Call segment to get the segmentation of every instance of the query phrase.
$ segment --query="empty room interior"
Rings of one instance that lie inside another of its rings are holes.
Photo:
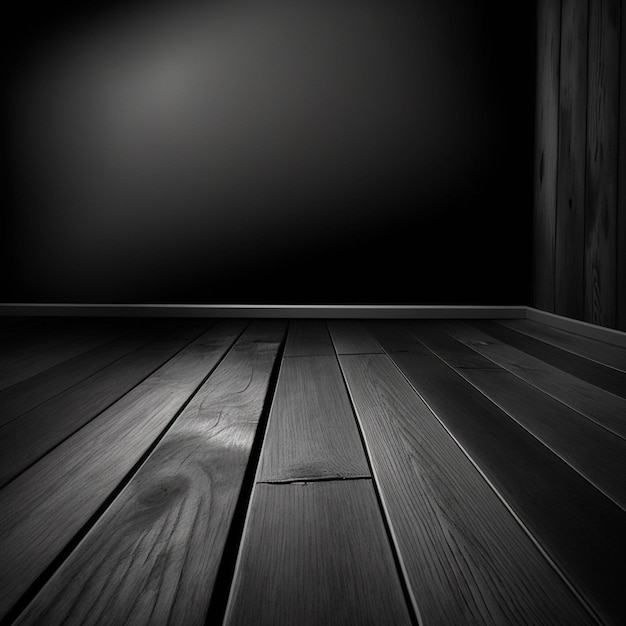
[[[35,625],[492,626],[626,624],[626,7],[621,0],[184,0],[63,2],[16,5],[4,37],[0,317],[0,625]]]

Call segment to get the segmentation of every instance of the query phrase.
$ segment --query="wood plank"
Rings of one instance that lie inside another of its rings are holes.
[[[491,336],[463,323],[445,323],[445,330],[453,337],[515,375],[621,437],[626,438],[626,400],[583,381],[513,347],[502,343]]]
[[[272,405],[259,465],[257,480],[269,482],[339,478],[369,477],[370,473],[355,419],[340,369],[335,356],[316,356],[283,360]]]
[[[507,320],[499,323],[520,332],[575,354],[626,373],[626,348],[593,339],[530,320]]]
[[[0,487],[4,486],[53,448],[78,430],[144,380],[180,351],[206,328],[205,322],[199,322],[180,338],[180,331],[167,335],[120,359],[77,385],[29,411],[0,429]]]
[[[563,350],[534,338],[490,321],[479,322],[470,322],[475,327],[504,343],[533,356],[538,359],[591,384],[621,397],[626,397],[626,374],[614,369]]]
[[[384,355],[340,356],[341,363],[364,435],[375,478],[411,594],[424,624],[589,624],[588,614],[464,453],[390,360]],[[427,369],[438,358],[404,353],[396,356],[418,360]]]
[[[386,352],[390,353],[395,352],[408,352],[426,355],[430,354],[423,344],[413,337],[409,331],[396,321],[376,320],[363,323],[369,333],[373,336]]]
[[[128,474],[150,449],[153,443],[170,424],[245,327],[245,320],[229,320],[218,323],[144,381],[0,491],[0,552],[3,556],[3,566],[0,570],[0,621],[5,616],[104,504]]]
[[[626,512],[609,499],[439,359],[396,353],[393,358],[419,393],[481,469],[536,539],[601,618],[610,623],[618,623],[626,612],[626,597],[623,592],[623,564],[626,559],[626,543],[624,539]]]
[[[85,320],[80,318],[39,316],[35,317],[24,317],[19,314],[8,318],[0,316],[0,338],[3,343],[3,356],[9,353],[4,350],[23,350],[25,346],[32,346],[42,339],[67,332],[71,328],[88,328],[103,327],[102,320],[98,319]],[[111,327],[107,323],[106,327]]]
[[[540,0],[538,4],[537,41],[538,48],[537,60],[536,122],[533,229],[534,239],[533,262],[533,303],[537,308],[554,312],[555,287],[554,282],[557,182],[559,90],[560,26],[561,0]]]
[[[290,321],[285,350],[284,357],[303,356],[330,355],[335,355],[334,349],[325,321],[321,320],[296,319]]]
[[[626,459],[626,441],[603,428],[516,377],[509,372],[490,370],[462,370],[461,375],[499,407],[535,436],[626,511],[626,474],[623,469]]]
[[[407,322],[405,325],[412,335],[432,352],[444,357],[447,362],[458,368],[483,368],[501,370],[499,366],[484,357],[453,338],[442,330],[439,322],[435,321],[429,322]]]
[[[16,316],[6,317],[0,316],[0,340],[3,344],[3,352],[6,347],[14,347],[26,342],[38,335],[42,336],[56,329],[68,327],[68,318],[36,317],[28,317]]]
[[[25,380],[67,360],[104,344],[120,336],[122,332],[114,324],[90,323],[72,321],[67,327],[61,327],[50,333],[37,333],[27,341],[19,340],[13,348],[5,344],[0,358],[0,390]]]
[[[190,626],[204,624],[211,595],[265,399],[274,362],[286,328],[286,321],[254,321],[191,401],[133,478],[20,617],[15,624],[58,624],[75,623],[144,624],[169,623]]]
[[[585,248],[585,321],[615,329],[616,319],[616,265],[617,245],[616,232],[619,105],[620,0],[597,0],[589,5],[589,47],[586,192]]]
[[[585,232],[585,177],[587,94],[588,17],[588,0],[562,0],[561,31],[559,110],[558,184],[556,223],[555,286],[555,313],[582,320],[584,315],[584,300],[583,279]]]
[[[230,599],[224,623],[229,626],[255,624],[260,626],[297,625],[305,626],[358,624],[377,626],[381,624],[412,624],[409,615],[373,488],[370,480],[356,480],[283,485],[259,484],[255,486]]]
[[[626,441],[603,428],[554,399],[500,368],[494,363],[447,335],[448,342],[432,331],[424,336],[424,342],[433,352],[457,371],[492,401],[515,419],[574,467],[589,480],[622,507],[626,509],[626,478],[623,474],[623,465],[626,458]],[[475,362],[476,367],[469,367],[464,352],[459,359],[458,346],[473,353],[479,361]],[[491,363],[492,367],[478,367],[482,362]],[[422,326],[416,323],[411,326]]]
[[[618,177],[617,246],[617,329],[626,332],[626,9],[622,2],[621,13],[621,49],[620,72],[620,104],[619,137]]]
[[[596,340],[626,348],[626,333],[613,329],[583,321],[576,320],[539,310],[532,307],[527,307],[525,318],[534,321],[590,338]]]
[[[153,322],[142,329],[125,335],[49,369],[12,386],[0,391],[0,427],[29,410],[76,385],[112,363],[147,344],[166,332],[167,327],[162,324],[157,326]]]
[[[328,324],[331,335],[337,354],[353,354],[376,353],[382,353],[383,351],[381,347],[365,329],[359,320],[329,320]]]

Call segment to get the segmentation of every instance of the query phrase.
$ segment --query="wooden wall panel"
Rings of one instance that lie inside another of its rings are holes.
[[[555,275],[555,313],[583,320],[583,291],[581,287],[583,279],[584,257],[585,165],[586,144],[588,29],[588,0],[562,0],[559,105],[559,131],[556,232]]]
[[[538,7],[536,136],[535,173],[533,307],[608,327],[626,329],[626,183],[626,112],[626,54],[623,50],[626,26],[622,1],[616,0],[539,0]],[[559,49],[559,63],[553,55],[555,44]]]
[[[537,17],[538,41],[537,70],[535,168],[534,208],[533,225],[535,235],[533,257],[533,294],[535,305],[539,308],[550,311],[554,310],[554,250],[556,215],[557,174],[559,74],[560,40],[560,0],[544,0],[540,3]]]
[[[626,9],[622,5],[621,26],[620,110],[620,151],[618,159],[618,180],[617,253],[617,328],[626,332]]]
[[[585,321],[614,328],[616,321],[616,265],[617,243],[616,233],[617,201],[618,115],[619,108],[620,0],[597,0],[590,3],[589,24],[589,61],[587,127],[587,173],[585,241]]]

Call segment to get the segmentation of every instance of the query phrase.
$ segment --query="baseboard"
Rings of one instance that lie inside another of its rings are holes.
[[[526,307],[522,306],[404,305],[238,305],[226,304],[222,305],[144,304],[46,304],[13,303],[0,305],[0,316],[58,316],[107,317],[186,317],[209,318],[223,317],[258,318],[327,318],[362,319],[369,318],[392,319],[515,319],[524,318]]]
[[[346,319],[528,319],[612,344],[626,347],[626,333],[550,313],[529,306],[477,306],[455,305],[278,305],[224,304],[205,305],[197,304],[63,304],[41,303],[0,303],[0,316],[61,316],[92,317],[178,317],[201,318],[309,318]]]
[[[615,345],[626,347],[626,333],[621,331],[603,327],[597,325],[547,312],[531,307],[526,307],[526,318],[538,322],[557,328]]]

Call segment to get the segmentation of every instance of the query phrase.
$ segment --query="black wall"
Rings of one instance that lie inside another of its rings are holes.
[[[520,304],[530,301],[535,6],[533,2],[470,1],[250,1],[92,4],[88,8],[20,6],[5,53],[5,184],[3,301],[48,302],[413,303]]]

